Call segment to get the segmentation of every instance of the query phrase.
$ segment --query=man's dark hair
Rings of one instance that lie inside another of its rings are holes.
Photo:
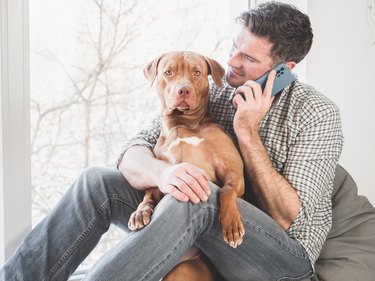
[[[268,2],[260,4],[255,8],[241,14],[241,16],[236,20],[248,28],[251,33],[259,37],[265,38],[272,44],[271,51],[271,56],[275,64],[282,62],[291,61],[300,62],[308,53],[312,45],[313,35],[310,21],[308,16],[293,6],[284,3],[276,2]]]

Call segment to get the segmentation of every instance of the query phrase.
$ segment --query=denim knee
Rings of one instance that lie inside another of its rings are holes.
[[[195,204],[190,201],[187,202],[183,202],[179,201],[170,195],[165,195],[164,197],[157,206],[157,207],[161,208],[161,206],[165,206],[163,208],[167,209],[169,213],[184,213],[188,212],[188,208],[192,210],[189,211],[195,212],[200,210],[206,206],[208,205],[212,207],[216,207],[218,206],[218,202],[219,192],[220,188],[216,185],[213,183],[209,182],[210,190],[211,188],[211,193],[206,202],[201,202],[197,204]],[[186,208],[187,210],[183,210]]]
[[[188,202],[182,202],[178,200],[170,195],[166,195],[158,204],[155,209],[152,220],[157,220],[161,223],[171,223],[181,225],[189,225],[193,224],[196,231],[202,233],[211,227],[215,219],[217,219],[217,215],[219,207],[218,196],[219,187],[210,183],[211,190],[211,194],[206,202],[202,202],[195,204],[190,201]]]
[[[106,171],[109,168],[104,167],[94,166],[92,167],[88,167],[82,170],[82,171],[79,177],[80,178],[87,181],[89,183],[94,183],[98,181],[101,182],[105,177]]]
[[[73,198],[71,198],[73,201],[82,206],[85,205],[90,208],[94,209],[103,215],[103,212],[108,212],[109,204],[109,199],[107,189],[106,178],[108,174],[108,168],[98,167],[91,167],[83,170],[72,187],[72,194]],[[107,219],[109,214],[106,214]],[[68,191],[68,196],[70,196]]]
[[[104,167],[97,167],[93,166],[95,167],[89,167],[83,170],[79,176],[77,181],[80,182],[80,188],[82,188],[84,192],[91,193],[96,193],[100,190],[101,191],[105,191],[104,195],[105,193],[106,195],[107,180],[108,182],[110,175],[119,171],[116,171],[116,170]]]

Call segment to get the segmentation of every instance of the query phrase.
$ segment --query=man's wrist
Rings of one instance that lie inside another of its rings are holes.
[[[238,133],[237,136],[238,141],[241,147],[242,146],[248,146],[254,143],[256,143],[260,141],[260,138],[258,130],[252,129],[254,130],[248,130],[241,132]]]
[[[162,180],[161,178],[165,170],[166,169],[170,167],[171,165],[164,161],[163,160],[155,159],[155,161],[153,161],[150,173],[150,181],[154,183],[155,185],[153,186],[160,188],[162,184]]]

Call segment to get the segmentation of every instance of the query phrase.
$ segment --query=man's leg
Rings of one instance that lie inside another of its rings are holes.
[[[129,217],[142,199],[143,193],[132,188],[126,181],[120,172],[114,169],[106,168],[90,168],[84,171],[48,216],[39,223],[25,239],[14,254],[0,271],[0,279],[5,281],[66,280],[97,244],[102,234],[106,232],[112,222],[126,228]]]
[[[164,276],[175,266],[190,247],[195,243],[205,252],[225,278],[230,281],[252,280],[257,281],[277,280],[283,277],[290,277],[298,279],[290,279],[286,278],[281,280],[302,280],[304,275],[308,275],[311,269],[309,261],[303,249],[299,244],[288,237],[285,233],[275,222],[262,212],[250,204],[242,200],[238,200],[240,212],[243,218],[246,231],[243,244],[236,249],[231,248],[224,242],[219,219],[218,196],[218,187],[211,183],[212,193],[207,202],[196,204],[179,202],[167,194],[156,207],[150,224],[140,231],[131,233],[118,245],[104,256],[87,276],[85,280],[91,280],[113,281],[120,280],[139,281],[148,280],[157,281]]]
[[[237,203],[241,214],[245,229],[245,235],[243,239],[243,243],[238,247],[234,249],[223,242],[223,237],[221,233],[221,226],[217,217],[210,230],[196,240],[196,244],[208,257],[226,280],[230,281],[234,280],[238,281],[245,280],[263,281],[290,280],[304,280],[312,274],[312,270],[308,256],[304,249],[297,240],[291,239],[281,227],[265,213],[249,203],[241,199],[237,199]]]

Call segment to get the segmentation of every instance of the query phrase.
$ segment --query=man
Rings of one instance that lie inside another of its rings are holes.
[[[155,120],[150,128],[141,132],[127,144],[119,162],[119,171],[105,168],[91,168],[83,172],[53,211],[32,231],[1,271],[2,280],[66,280],[79,264],[91,251],[112,222],[126,229],[129,217],[142,199],[145,189],[156,186],[166,195],[160,202],[153,215],[150,224],[141,231],[131,233],[118,245],[104,256],[87,276],[86,280],[159,280],[175,266],[187,250],[195,243],[208,257],[226,280],[301,280],[313,274],[314,266],[330,228],[332,215],[331,196],[335,168],[342,149],[342,136],[340,118],[337,107],[325,97],[312,88],[296,81],[272,99],[269,86],[262,94],[261,86],[253,81],[279,63],[284,62],[291,69],[306,56],[311,46],[313,35],[308,17],[291,6],[275,2],[268,2],[242,14],[238,21],[241,29],[234,41],[228,62],[229,67],[223,88],[211,87],[211,111],[214,117],[238,143],[245,165],[245,173],[249,181],[246,189],[259,208],[244,200],[237,200],[246,231],[243,243],[234,250],[223,241],[219,219],[217,196],[218,187],[206,181],[203,170],[188,163],[171,165],[155,158],[151,149],[155,144],[160,131],[160,120]],[[275,75],[273,71],[268,82],[272,84]]]

